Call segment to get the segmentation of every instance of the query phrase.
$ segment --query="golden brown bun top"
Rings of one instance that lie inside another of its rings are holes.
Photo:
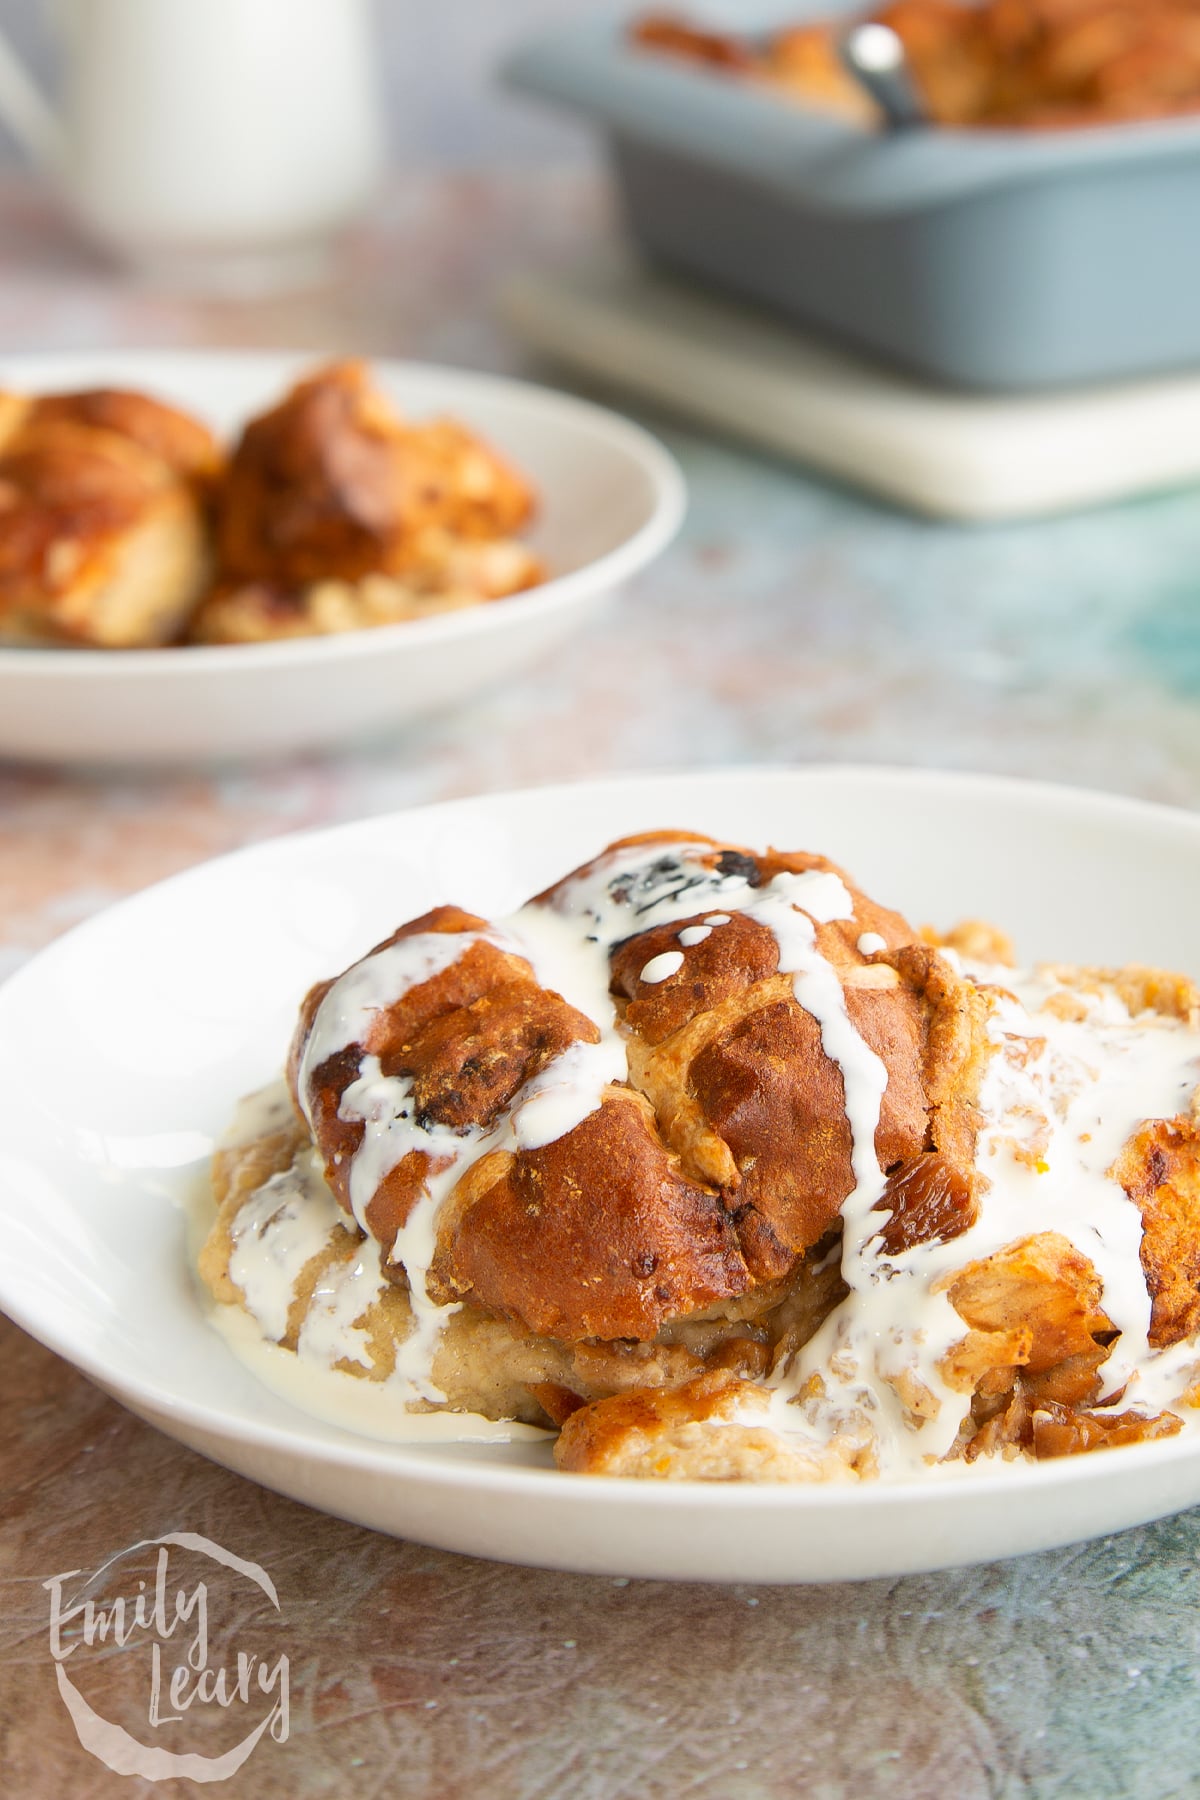
[[[639,931],[636,888],[621,896],[622,862],[645,866],[661,843],[665,868],[683,840],[689,870],[746,878],[752,890],[780,875],[837,870],[820,856],[752,851],[689,834],[663,833],[624,842],[538,899],[541,906],[576,914],[579,894],[603,890],[631,915],[611,955],[612,992],[628,1056],[628,1085],[616,1083],[578,1125],[536,1149],[504,1144],[465,1170],[440,1212],[429,1291],[441,1301],[465,1298],[536,1333],[572,1340],[588,1337],[650,1339],[667,1322],[734,1302],[779,1280],[833,1227],[855,1183],[842,1070],[824,1051],[820,1024],[797,1000],[793,975],[779,972],[779,944],[768,924],[735,911],[699,942],[680,947],[679,935],[719,909],[720,900],[700,890],[695,914]],[[596,1025],[538,982],[526,958],[475,938],[485,922],[454,908],[439,908],[397,933],[460,932],[467,941],[458,961],[374,1015],[367,1041],[330,1057],[302,1082],[301,1061],[328,982],[308,995],[294,1042],[290,1073],[336,1194],[349,1210],[349,1167],[365,1128],[342,1118],[343,1098],[367,1054],[379,1056],[384,1074],[408,1076],[417,1114],[459,1131],[496,1126],[523,1085],[570,1045],[597,1042]],[[817,947],[838,975],[850,1020],[889,1072],[874,1146],[883,1170],[901,1170],[936,1154],[970,1184],[975,1125],[971,1099],[982,1053],[983,1021],[969,986],[898,917],[848,885],[856,917],[816,926]],[[423,1189],[430,1158],[410,1153],[378,1186],[366,1222],[388,1251]],[[682,966],[658,983],[641,979],[651,959],[679,950]],[[864,931],[879,934],[887,948],[866,956],[856,946]]]
[[[12,508],[18,498],[58,518],[66,529],[76,520],[92,529],[124,524],[134,517],[147,498],[171,482],[172,472],[160,459],[127,438],[68,420],[42,422],[32,418],[0,448],[0,479],[5,507]]]
[[[0,393],[0,636],[25,635],[50,641],[102,641],[114,622],[97,618],[98,595],[117,600],[125,562],[143,528],[177,533],[194,578],[168,558],[162,580],[181,587],[175,617],[204,580],[203,505],[221,461],[216,442],[206,428],[183,413],[145,395],[119,390],[99,390],[33,399]],[[162,609],[152,603],[148,612],[158,624]],[[136,618],[127,641],[138,642]]]
[[[42,397],[32,403],[25,423],[28,430],[56,424],[74,424],[113,434],[144,449],[178,475],[203,486],[214,481],[224,462],[218,442],[208,427],[189,414],[140,392],[116,389],[97,389]]]
[[[232,459],[218,511],[218,553],[223,575],[240,580],[272,580],[288,586],[329,579],[355,580],[372,573],[402,574],[413,560],[422,532],[439,527],[474,536],[501,536],[517,529],[529,516],[533,500],[527,487],[495,454],[450,420],[409,427],[372,383],[362,362],[334,362],[297,384],[279,405],[247,424]]]

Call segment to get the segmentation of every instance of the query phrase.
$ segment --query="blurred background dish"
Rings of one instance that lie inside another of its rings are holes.
[[[723,30],[704,27],[701,13],[644,11],[629,26],[632,43],[764,85],[778,95],[886,124],[891,107],[864,105],[863,76],[901,67],[913,83],[916,103],[908,119],[953,127],[1066,129],[1200,112],[1200,9],[1194,0],[892,0],[873,7],[852,5],[849,27],[845,8],[748,32],[734,15]]]
[[[599,126],[606,136],[629,230],[639,248],[658,264],[775,308],[795,322],[938,384],[991,391],[1084,385],[1185,368],[1200,362],[1200,316],[1191,299],[1200,284],[1200,239],[1182,225],[1200,202],[1200,118],[1186,117],[1099,124],[1085,130],[932,127],[887,134],[862,111],[833,106],[815,78],[793,87],[730,73],[726,64],[638,43],[623,21],[588,16],[532,38],[506,62],[508,80],[522,90],[564,104]],[[736,42],[755,42],[779,25],[780,7],[763,2],[738,9]],[[974,10],[951,4],[941,10],[956,16]]]
[[[539,587],[492,604],[335,635],[134,650],[0,648],[0,753],[29,758],[114,762],[277,754],[356,737],[427,714],[495,684],[577,627],[606,595],[650,560],[675,535],[684,507],[682,478],[669,454],[644,431],[594,405],[519,383],[430,367],[381,362],[374,367],[379,388],[403,411],[421,417],[447,412],[470,423],[527,474],[540,496],[540,511],[528,543],[551,574]],[[274,403],[311,360],[281,353],[122,353],[7,359],[0,373],[4,385],[26,392],[114,386],[149,391],[207,421],[219,435],[230,435],[246,418]]]

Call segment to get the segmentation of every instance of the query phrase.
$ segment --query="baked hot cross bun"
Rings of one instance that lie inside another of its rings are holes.
[[[207,511],[223,464],[218,446],[205,425],[177,409],[134,391],[99,389],[34,398],[0,392],[0,642],[118,649],[160,645],[175,638],[211,577]]]
[[[290,1084],[339,1203],[383,1248],[386,1273],[410,1289],[418,1319],[467,1301],[524,1331],[562,1341],[651,1339],[679,1322],[778,1302],[781,1283],[844,1216],[874,1211],[900,1247],[961,1233],[974,1217],[972,1086],[984,1056],[984,1012],[976,991],[897,914],[876,905],[823,857],[751,850],[693,834],[657,833],[622,840],[499,925],[446,905],[414,921],[306,999],[290,1056]]]
[[[534,492],[521,475],[477,435],[451,419],[408,421],[400,416],[360,362],[340,360],[301,379],[277,405],[247,422],[218,496],[216,512],[217,581],[192,620],[192,638],[203,643],[251,642],[334,633],[434,615],[513,595],[542,581],[545,572],[536,553],[516,537],[536,512]]]

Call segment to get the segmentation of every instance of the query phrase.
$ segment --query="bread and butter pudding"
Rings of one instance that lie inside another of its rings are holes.
[[[901,38],[915,85],[932,122],[950,128],[1033,129],[1076,128],[1189,114],[1200,110],[1200,4],[1195,0],[894,0],[856,15],[886,25]],[[700,19],[673,12],[645,14],[631,26],[634,42],[649,50],[680,57],[804,103],[879,123],[873,103],[842,64],[838,42],[854,15],[804,21],[756,34],[714,30]]]
[[[188,415],[147,396],[122,390],[99,389],[36,397],[0,392],[0,642],[114,649],[160,645],[177,637],[213,576],[207,508],[223,465],[218,445],[206,427]]]
[[[335,1371],[372,1386],[397,1419],[435,1414],[557,1428],[555,1459],[563,1470],[649,1477],[805,1481],[911,1477],[994,1458],[1051,1457],[1181,1431],[1200,1382],[1200,995],[1188,980],[1146,968],[1015,970],[1000,934],[974,925],[932,942],[818,854],[752,851],[695,834],[663,831],[621,841],[501,922],[444,904],[411,923],[304,1000],[283,1084],[248,1103],[213,1164],[216,1210],[199,1269],[218,1306],[288,1356],[299,1380]]]
[[[531,486],[493,449],[459,423],[443,418],[413,422],[402,418],[358,361],[340,361],[318,369],[295,385],[278,405],[248,422],[233,452],[215,504],[216,581],[190,622],[193,643],[244,643],[336,633],[456,610],[516,594],[544,580],[542,563],[518,536],[536,511]]]
[[[404,420],[375,384],[365,363],[342,360],[311,371],[276,405],[248,422],[228,458],[205,423],[140,392],[110,388],[34,397],[0,392],[0,645],[118,649],[154,648],[177,643],[234,645],[340,633],[473,607],[522,592],[545,579],[544,565],[520,536],[537,510],[533,488],[498,452],[457,420]]]

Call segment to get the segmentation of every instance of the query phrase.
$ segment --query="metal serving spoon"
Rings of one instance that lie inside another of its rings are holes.
[[[887,129],[894,133],[929,124],[929,117],[918,95],[903,41],[891,27],[876,21],[865,21],[851,26],[840,38],[838,48],[843,65],[883,113]]]

